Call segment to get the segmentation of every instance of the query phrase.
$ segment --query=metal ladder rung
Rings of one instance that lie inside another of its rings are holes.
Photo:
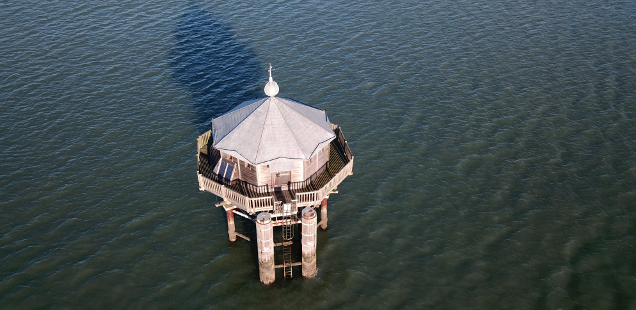
[[[292,250],[291,246],[294,235],[294,230],[293,223],[295,223],[296,212],[283,212],[282,234],[283,240],[283,264],[284,274],[285,278],[292,278],[293,274],[292,269],[293,264],[292,259]],[[295,209],[295,203],[292,209]]]

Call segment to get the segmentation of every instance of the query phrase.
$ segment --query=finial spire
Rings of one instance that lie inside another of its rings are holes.
[[[270,62],[269,73],[269,81],[265,86],[264,91],[266,95],[270,97],[274,97],[279,91],[279,88],[277,84],[273,79],[271,73],[273,69],[273,68]]]
[[[272,70],[273,68],[270,62],[269,69],[269,82],[272,82],[273,81],[272,76]]]

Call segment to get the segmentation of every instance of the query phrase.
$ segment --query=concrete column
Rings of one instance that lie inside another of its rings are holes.
[[[234,219],[234,215],[232,209],[226,209],[227,220],[228,224],[228,230],[229,240],[232,242],[236,241],[235,226]]]
[[[302,225],[302,238],[301,242],[302,246],[302,273],[304,277],[312,278],[317,274],[316,264],[316,246],[317,240],[316,236],[317,228],[317,215],[314,209],[310,207],[305,207],[302,211],[302,217],[301,221]]]
[[[328,218],[327,213],[327,203],[328,199],[326,198],[324,198],[321,203],[320,210],[321,208],[321,228],[326,231],[327,227]]]
[[[260,280],[265,284],[269,284],[275,281],[274,251],[273,232],[273,225],[271,221],[271,216],[268,212],[263,212],[258,214],[256,222],[259,268]]]

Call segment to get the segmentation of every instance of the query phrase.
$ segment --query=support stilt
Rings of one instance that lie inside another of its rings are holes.
[[[233,209],[226,209],[227,220],[228,224],[228,230],[229,240],[232,242],[236,241],[236,236],[234,218],[234,214],[232,210]]]
[[[265,284],[273,283],[275,279],[274,252],[273,231],[273,227],[270,213],[262,212],[257,217],[256,224],[259,267],[260,280]]]
[[[326,230],[327,228],[328,219],[327,212],[327,203],[328,199],[326,198],[324,198],[321,203],[320,210],[321,208],[321,218],[320,225],[323,230]]]
[[[309,278],[315,277],[317,272],[316,265],[316,246],[317,240],[316,236],[317,228],[317,216],[315,210],[311,207],[307,207],[302,210],[302,238],[301,242],[302,246],[302,275]]]

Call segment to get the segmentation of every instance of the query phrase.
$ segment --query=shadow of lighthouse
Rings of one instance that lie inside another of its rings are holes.
[[[196,5],[190,5],[177,22],[175,32],[176,43],[171,52],[173,76],[177,83],[185,86],[190,90],[192,98],[191,102],[195,110],[197,129],[201,132],[209,129],[211,119],[224,113],[245,100],[263,96],[262,85],[266,80],[265,68],[248,45],[236,38],[229,25],[218,18],[213,14]]]

